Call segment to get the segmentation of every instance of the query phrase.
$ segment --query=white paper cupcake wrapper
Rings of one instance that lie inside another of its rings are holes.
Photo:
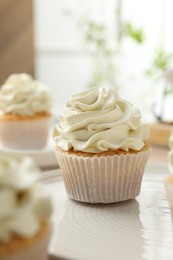
[[[31,120],[19,120],[21,121],[13,120],[4,120],[0,121],[0,141],[2,145],[6,148],[17,149],[40,149],[44,147],[46,145],[50,128],[51,122],[51,117],[45,117],[47,118],[43,118]]]
[[[115,202],[122,201],[134,198],[140,194],[141,183],[145,167],[151,151],[150,147],[148,150],[137,153],[131,154],[125,154],[102,157],[86,157],[71,155],[59,152],[56,149],[56,154],[61,170],[62,170],[65,186],[69,197],[75,200],[84,202],[93,203],[111,203]]]
[[[3,260],[47,260],[48,258],[48,248],[51,232],[51,227],[45,235],[44,233],[44,236],[34,244],[25,248],[22,250],[6,255],[0,255],[0,259]]]

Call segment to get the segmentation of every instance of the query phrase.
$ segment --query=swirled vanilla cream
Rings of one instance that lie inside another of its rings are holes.
[[[141,115],[140,111],[127,101],[119,97],[118,93],[114,89],[96,88],[91,88],[91,89],[75,94],[69,98],[66,105],[66,109],[63,115],[59,117],[59,121],[54,130],[54,140],[57,146],[63,150],[68,152],[71,148],[75,151],[79,151],[93,153],[100,153],[109,150],[116,150],[120,149],[126,151],[130,149],[138,151],[142,149],[145,141],[149,135],[149,126],[141,122]]]
[[[15,155],[7,152],[0,151],[0,242],[8,242],[12,238],[14,234],[18,235],[24,238],[30,238],[35,236],[39,230],[41,226],[41,222],[48,220],[52,209],[50,200],[45,191],[43,187],[39,181],[40,177],[40,172],[35,166],[31,158],[22,156]]]
[[[27,115],[27,116],[34,115],[38,113],[49,111],[51,107],[51,100],[49,92],[47,87],[38,81],[34,80],[30,75],[23,73],[19,74],[12,74],[5,82],[1,87],[0,90],[0,113],[2,114],[6,114]]]

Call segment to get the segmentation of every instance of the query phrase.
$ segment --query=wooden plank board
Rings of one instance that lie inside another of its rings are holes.
[[[169,140],[170,135],[173,128],[173,126],[172,124],[160,123],[156,123],[150,124],[150,134],[149,143],[151,144],[163,146],[168,146]]]
[[[25,72],[33,75],[34,71],[34,48],[33,37],[34,39],[33,32],[33,13],[32,0],[1,0],[0,3],[0,83],[1,85],[9,75],[13,73],[18,73]]]

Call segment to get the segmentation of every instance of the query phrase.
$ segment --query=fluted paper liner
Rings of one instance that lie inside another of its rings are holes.
[[[46,145],[48,137],[51,121],[51,117],[47,117],[45,118],[30,120],[18,120],[20,121],[14,120],[4,120],[0,121],[0,141],[3,146],[7,148],[16,149],[38,149],[42,148]]]
[[[45,234],[40,239],[30,246],[25,247],[20,250],[3,255],[0,254],[0,259],[3,260],[47,260],[48,258],[48,246],[50,238],[51,232],[51,227],[49,227],[49,228]]]
[[[64,181],[67,193],[70,198],[78,201],[90,203],[110,203],[128,200],[134,198],[140,194],[141,183],[145,167],[150,154],[151,149],[149,147],[148,149],[137,153],[122,154],[110,156],[92,157],[86,157],[69,154],[61,152],[56,150],[56,154],[60,167],[62,171]]]

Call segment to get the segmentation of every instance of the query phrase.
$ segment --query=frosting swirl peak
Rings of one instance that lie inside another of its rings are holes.
[[[54,140],[57,145],[64,150],[67,151],[73,148],[74,150],[92,153],[98,153],[109,150],[116,150],[121,149],[127,151],[130,149],[139,150],[144,146],[144,141],[148,138],[149,132],[148,125],[141,122],[141,115],[140,111],[127,101],[119,97],[118,93],[114,89],[97,88],[93,88],[88,90],[75,94],[67,101],[65,113],[59,118],[59,122],[55,128],[54,133]]]
[[[2,114],[6,114],[29,115],[33,115],[37,113],[48,111],[50,110],[51,104],[51,99],[47,87],[38,81],[32,79],[30,75],[23,73],[19,74],[12,74],[5,82],[1,87],[0,92],[0,111]]]

